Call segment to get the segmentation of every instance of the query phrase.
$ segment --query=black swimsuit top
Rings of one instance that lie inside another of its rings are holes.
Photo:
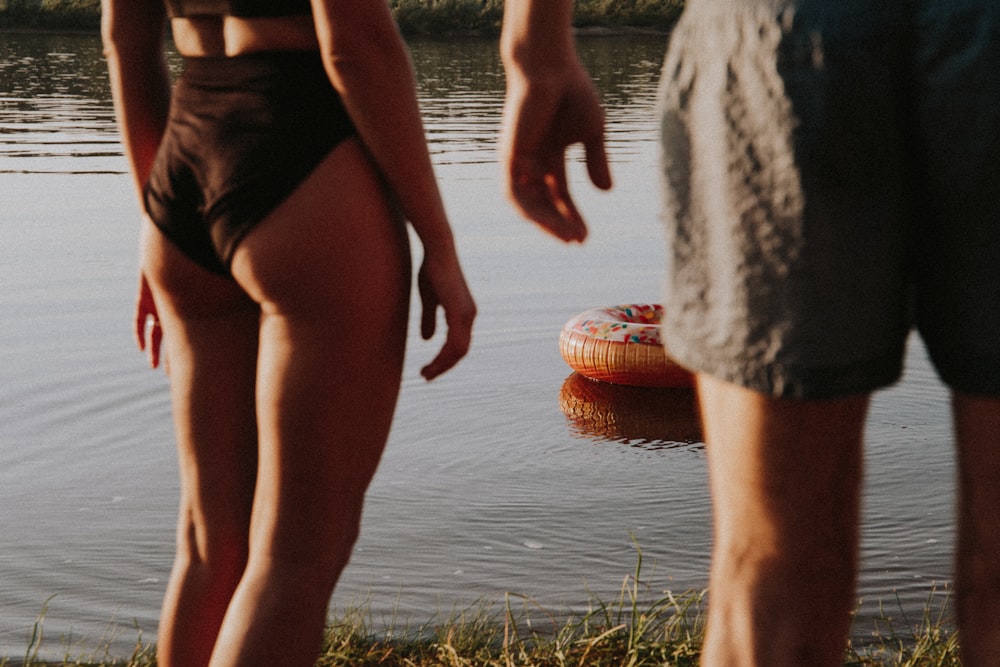
[[[174,18],[181,18],[199,16],[231,16],[248,18],[257,17],[274,17],[307,16],[312,14],[309,0],[165,0],[165,4],[170,16]]]

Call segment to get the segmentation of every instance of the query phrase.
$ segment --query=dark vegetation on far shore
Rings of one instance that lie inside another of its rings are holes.
[[[387,0],[402,33],[409,36],[499,35],[504,0]],[[98,30],[100,18],[100,0],[0,0],[0,29]],[[683,0],[576,0],[575,25],[580,28],[640,28],[666,31],[674,24],[683,6]]]

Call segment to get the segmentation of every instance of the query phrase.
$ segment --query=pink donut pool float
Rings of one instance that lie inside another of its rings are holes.
[[[594,380],[625,385],[655,387],[693,387],[693,375],[667,357],[662,341],[660,322],[663,315],[663,306],[656,304],[627,304],[589,309],[568,320],[561,330],[559,344],[562,357],[575,372]]]

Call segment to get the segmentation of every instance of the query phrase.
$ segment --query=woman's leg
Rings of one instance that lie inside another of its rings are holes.
[[[178,447],[181,491],[176,557],[162,611],[158,640],[158,663],[165,667],[194,667],[207,664],[222,619],[245,566],[251,506],[255,476],[257,439],[254,412],[254,392],[260,310],[234,282],[214,275],[197,266],[147,223],[143,233],[143,264],[163,326]]]
[[[956,561],[956,604],[961,642],[962,662],[968,667],[977,667],[996,664],[1000,651],[1000,398],[957,393],[953,395],[954,422],[959,456],[959,500],[958,543]]]
[[[234,258],[233,274],[262,310],[257,402],[260,449],[258,480],[253,508],[249,563],[224,623],[212,660],[212,666],[313,665],[326,620],[329,598],[357,538],[364,495],[384,448],[398,395],[404,352],[411,272],[405,226],[394,211],[364,151],[354,139],[341,143],[289,198],[242,241]]]
[[[705,429],[714,511],[714,546],[709,588],[709,613],[703,666],[831,667],[842,664],[855,594],[862,453],[861,438],[868,397],[823,401],[777,400],[710,377],[698,376],[698,387]]]

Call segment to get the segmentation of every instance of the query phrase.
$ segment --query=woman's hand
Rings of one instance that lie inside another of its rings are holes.
[[[422,338],[428,341],[434,334],[436,329],[437,307],[442,307],[448,332],[444,345],[432,362],[420,369],[424,379],[431,380],[453,367],[467,352],[471,343],[472,327],[477,311],[475,303],[461,270],[457,256],[453,249],[449,251],[425,250],[425,255],[418,274],[418,289],[422,304],[420,329]]]
[[[148,282],[144,273],[140,271],[139,284],[139,291],[137,299],[135,321],[135,331],[137,343],[140,350],[146,352],[151,368],[159,367],[162,338],[163,334],[155,303]]]

